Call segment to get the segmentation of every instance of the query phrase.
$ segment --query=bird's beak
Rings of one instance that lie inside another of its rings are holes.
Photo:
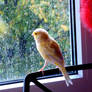
[[[35,36],[33,34],[32,32],[32,36]]]

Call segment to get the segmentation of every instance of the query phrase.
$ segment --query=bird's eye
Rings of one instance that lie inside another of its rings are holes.
[[[34,34],[37,35],[37,33]]]

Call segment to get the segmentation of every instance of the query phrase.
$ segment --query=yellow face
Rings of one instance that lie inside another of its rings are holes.
[[[35,40],[40,40],[38,41],[46,40],[48,37],[48,32],[47,34],[46,30],[42,29],[37,29],[32,33],[32,37],[33,36]]]
[[[34,31],[32,34],[32,35],[36,40],[38,37],[39,33]]]

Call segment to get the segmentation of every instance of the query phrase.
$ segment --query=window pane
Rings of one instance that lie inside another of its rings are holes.
[[[31,35],[34,29],[39,28],[43,28],[47,30],[51,36],[55,38],[59,44],[61,48],[66,64],[67,65],[71,65],[72,63],[72,56],[70,34],[70,15],[69,0],[7,0],[7,2],[4,2],[4,0],[0,0],[0,82],[12,80],[20,79],[24,78],[26,74],[38,71],[43,65],[44,63],[44,61],[38,52],[33,38]],[[50,65],[46,66],[45,70],[50,69],[56,68],[56,66],[49,64]]]

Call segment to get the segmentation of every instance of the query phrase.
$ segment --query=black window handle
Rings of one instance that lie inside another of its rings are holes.
[[[52,92],[52,91],[39,82],[37,80],[38,77],[42,77],[43,76],[42,72],[35,72],[37,73],[32,73],[27,75],[24,81],[24,83],[23,92],[30,92],[30,82],[32,82],[36,85],[44,91],[42,92]],[[67,72],[68,71],[81,70],[92,69],[92,63],[88,63],[90,64],[85,64],[70,66],[66,67]],[[53,74],[59,73],[59,69],[52,69],[50,70],[44,71],[44,74],[48,75]]]

